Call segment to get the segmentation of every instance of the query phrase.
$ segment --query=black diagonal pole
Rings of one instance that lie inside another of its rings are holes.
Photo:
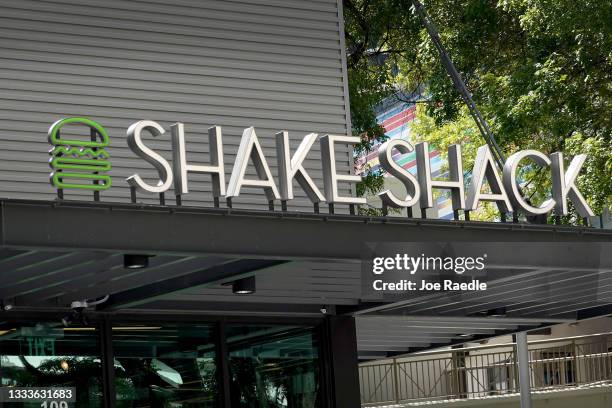
[[[505,158],[486,121],[478,109],[474,101],[463,80],[455,67],[442,42],[435,26],[429,18],[422,5],[418,0],[412,0],[415,10],[422,21],[430,37],[438,51],[443,65],[448,74],[451,78],[454,86],[460,94],[463,100],[466,104],[481,134],[491,149],[494,159],[500,168],[503,169],[503,165]]]

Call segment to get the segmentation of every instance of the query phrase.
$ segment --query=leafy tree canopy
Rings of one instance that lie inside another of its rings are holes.
[[[609,0],[587,0],[580,2],[568,0],[428,0],[422,3],[439,31],[443,43],[506,155],[518,150],[532,148],[548,153],[563,151],[568,157],[581,152],[590,155],[580,180],[581,188],[596,213],[612,200],[612,4]],[[484,143],[445,71],[434,46],[408,0],[344,0],[345,26],[353,132],[362,136],[361,150],[368,150],[373,139],[383,138],[383,131],[376,123],[373,108],[386,97],[417,98],[420,107],[415,131],[417,138],[425,139],[442,149],[452,143],[461,143],[467,152]],[[543,195],[543,191],[533,191],[531,195]],[[546,182],[536,184],[548,187]]]

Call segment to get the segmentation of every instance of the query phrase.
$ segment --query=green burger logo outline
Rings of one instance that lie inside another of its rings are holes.
[[[111,170],[110,156],[106,148],[109,144],[109,137],[105,129],[95,121],[80,117],[71,117],[58,120],[51,125],[48,132],[48,142],[55,147],[49,151],[50,156],[49,165],[53,171],[50,175],[50,183],[58,189],[81,189],[97,191],[108,190],[112,184],[111,175],[105,174]],[[60,129],[67,124],[77,124],[86,125],[96,136],[88,140],[61,138]]]

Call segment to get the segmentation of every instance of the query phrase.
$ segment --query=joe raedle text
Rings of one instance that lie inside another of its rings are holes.
[[[477,291],[487,291],[487,284],[478,280],[472,280],[468,282],[456,282],[447,278],[442,282],[434,282],[423,280],[402,280],[395,282],[386,282],[381,279],[377,279],[373,281],[373,287],[375,291],[393,292],[394,291]]]

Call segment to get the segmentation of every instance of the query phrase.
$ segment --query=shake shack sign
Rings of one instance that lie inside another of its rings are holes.
[[[168,132],[155,121],[145,120],[132,124],[127,130],[127,144],[132,151],[157,171],[158,181],[152,184],[147,182],[137,172],[127,178],[127,183],[137,191],[147,194],[158,194],[173,190],[176,195],[189,194],[189,174],[202,173],[211,175],[214,198],[236,198],[244,187],[260,188],[269,200],[290,200],[294,198],[294,187],[299,185],[313,203],[365,204],[366,198],[340,195],[338,183],[357,183],[361,176],[340,174],[336,170],[335,148],[339,145],[351,145],[359,142],[359,138],[339,135],[319,135],[312,133],[305,135],[296,151],[290,151],[288,133],[284,131],[276,134],[276,158],[265,157],[254,127],[244,129],[229,180],[225,176],[225,161],[221,126],[214,126],[209,129],[210,158],[208,163],[193,163],[188,160],[184,123],[176,123],[169,128],[172,144],[172,162],[168,161],[143,141],[143,135],[148,133],[158,138]],[[587,156],[583,154],[573,157],[567,168],[562,152],[547,155],[535,150],[520,151],[509,157],[501,171],[497,168],[487,145],[480,146],[472,169],[463,169],[461,145],[453,145],[448,149],[449,177],[443,180],[433,178],[429,156],[428,144],[424,142],[413,146],[405,140],[391,139],[377,148],[381,167],[404,186],[405,192],[400,196],[388,190],[378,194],[385,205],[395,208],[411,207],[418,204],[423,208],[431,208],[433,204],[433,189],[451,191],[453,210],[476,210],[482,201],[495,202],[503,212],[519,211],[531,215],[545,214],[554,209],[557,214],[567,214],[570,200],[582,217],[594,215],[575,183]],[[85,118],[66,118],[56,122],[49,128],[48,139],[54,147],[50,152],[51,184],[58,189],[86,189],[98,191],[112,187],[110,174],[112,159],[106,149],[110,143],[107,133],[100,124]],[[551,198],[536,207],[522,196],[517,175],[520,166],[533,164],[548,168],[552,176]],[[319,143],[324,184],[323,191],[315,184],[303,164],[314,143]],[[417,176],[413,175],[394,160],[393,156],[396,151],[403,153],[415,152],[417,160]],[[63,137],[60,130],[66,126],[80,125],[87,133],[86,138]],[[471,180],[465,192],[464,170],[471,170]],[[273,176],[268,163],[276,159],[279,171]],[[247,177],[248,166],[254,166],[257,177]],[[483,192],[485,181],[490,188]]]

